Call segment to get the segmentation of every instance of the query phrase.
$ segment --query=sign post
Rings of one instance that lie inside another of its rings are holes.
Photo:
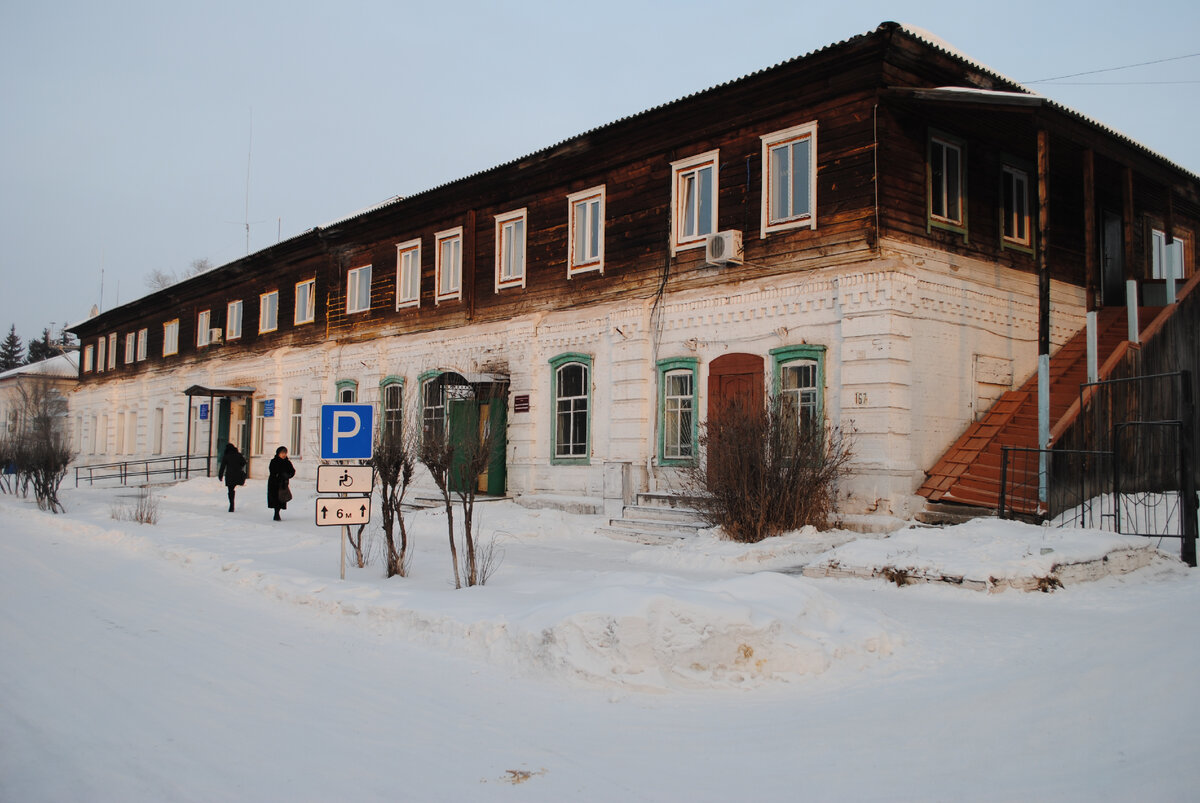
[[[318,465],[317,493],[338,493],[338,497],[317,497],[315,513],[317,527],[341,525],[340,562],[340,578],[345,579],[345,547],[351,525],[365,525],[370,519],[370,498],[373,488],[373,470],[369,464],[349,465]],[[374,406],[367,404],[325,404],[321,408],[320,451],[322,460],[346,460],[369,461],[373,455],[374,428],[373,424]]]

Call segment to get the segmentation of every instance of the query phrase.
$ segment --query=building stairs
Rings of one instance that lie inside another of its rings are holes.
[[[648,544],[666,543],[680,540],[707,528],[696,508],[696,498],[679,494],[653,492],[637,494],[635,504],[622,506],[622,517],[610,519],[606,525],[597,528],[597,532],[611,537]]]
[[[953,507],[962,506],[992,512],[998,508],[1001,486],[1003,446],[1037,448],[1038,420],[1038,378],[1036,373],[1019,388],[1006,393],[998,399],[981,419],[971,424],[929,471],[917,493],[929,499],[926,515],[943,514]],[[1053,354],[1050,361],[1050,424],[1052,430],[1059,430],[1077,415],[1080,386],[1087,378],[1086,326]],[[1120,307],[1100,309],[1097,319],[1098,362],[1101,366],[1128,337],[1127,309]],[[1154,321],[1161,308],[1140,308],[1139,319],[1144,325]],[[1030,478],[1019,477],[1014,480],[1019,483]],[[1036,460],[1025,464],[1036,467]]]

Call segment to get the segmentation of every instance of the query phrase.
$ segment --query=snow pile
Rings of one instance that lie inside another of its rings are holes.
[[[724,572],[750,572],[768,570],[790,569],[809,562],[822,553],[857,539],[877,537],[844,530],[818,531],[811,525],[801,530],[766,539],[757,543],[740,543],[722,538],[718,529],[701,531],[696,537],[642,550],[632,555],[631,560],[640,565],[676,569],[682,568]]]

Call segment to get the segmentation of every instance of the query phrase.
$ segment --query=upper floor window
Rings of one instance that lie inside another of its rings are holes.
[[[315,278],[295,284],[295,291],[294,324],[309,323],[315,321]]]
[[[225,336],[227,341],[240,338],[242,334],[242,323],[243,303],[240,299],[228,303],[227,307],[226,326],[226,332]]]
[[[522,209],[496,216],[496,274],[495,287],[496,291],[510,287],[523,287],[525,283],[526,232],[527,216],[527,209]]]
[[[603,272],[604,258],[605,184],[568,195],[569,214],[568,227],[568,277],[584,272],[593,271]]]
[[[89,372],[93,371],[94,365],[94,348],[91,344],[84,347],[82,372]]]
[[[260,296],[259,321],[258,331],[261,333],[275,331],[278,327],[278,291],[271,291]]]
[[[1173,233],[1172,241],[1168,243],[1166,233],[1158,229],[1152,229],[1151,242],[1151,279],[1186,279],[1190,272],[1188,258],[1190,254],[1189,243],[1186,236],[1179,233]]]
[[[815,228],[816,182],[815,162],[817,125],[813,122],[762,136],[763,187],[762,196],[761,237],[771,232],[803,227]]]
[[[176,354],[178,350],[179,319],[176,319],[171,321],[164,323],[163,348],[163,357]]]
[[[580,354],[564,354],[550,360],[552,371],[552,396],[555,407],[554,417],[552,462],[574,462],[587,463],[590,451],[590,419],[591,357]]]
[[[1032,245],[1031,220],[1029,201],[1029,176],[1027,172],[1009,165],[1004,165],[1002,169],[1002,234],[1004,243],[1028,247]]]
[[[672,252],[686,248],[702,246],[708,235],[717,231],[717,201],[718,191],[719,151],[714,150],[690,158],[672,163],[672,229]]]
[[[211,310],[206,310],[198,313],[197,324],[197,347],[203,347],[209,345],[211,341],[210,325],[211,319]]]
[[[97,356],[96,371],[101,372],[105,371],[106,355],[107,351],[106,346],[107,341],[105,337],[101,337],[97,342]]]
[[[112,333],[108,335],[108,350],[107,369],[114,370],[117,364],[117,333]]]
[[[131,332],[126,334],[125,338],[124,363],[129,365],[135,361],[136,345],[136,337],[135,333]]]
[[[419,306],[420,300],[421,248],[421,240],[417,238],[397,245],[397,288],[396,309]]]
[[[961,141],[944,135],[931,134],[928,144],[928,203],[929,225],[966,233],[965,201],[964,147]]]
[[[436,292],[435,303],[461,298],[462,247],[463,227],[456,228],[435,233],[435,256]]]
[[[347,289],[346,293],[347,303],[346,310],[347,314],[362,312],[370,309],[371,303],[371,288],[372,266],[368,265],[358,268],[349,270],[347,274]]]
[[[148,354],[148,328],[143,328],[138,331],[137,336],[137,350],[136,357],[137,361],[142,361],[146,359]]]

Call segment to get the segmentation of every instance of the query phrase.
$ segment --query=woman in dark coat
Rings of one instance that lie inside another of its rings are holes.
[[[218,480],[223,478],[228,490],[229,512],[234,512],[235,498],[235,491],[236,487],[244,484],[246,477],[246,460],[233,443],[227,443],[221,459],[218,474]]]
[[[275,456],[270,462],[267,489],[267,502],[269,507],[274,509],[274,521],[281,520],[279,511],[286,508],[288,500],[292,499],[288,481],[295,475],[294,466],[288,458],[288,452],[286,447],[282,446],[276,450]]]

